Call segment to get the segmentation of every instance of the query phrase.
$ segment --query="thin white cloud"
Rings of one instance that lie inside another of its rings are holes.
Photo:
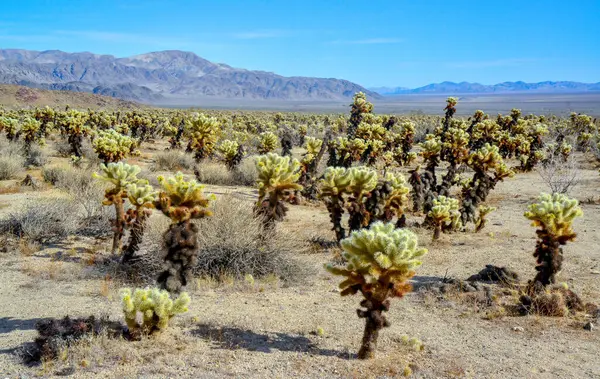
[[[403,42],[403,40],[398,38],[366,38],[368,39],[346,40],[339,40],[333,41],[330,43],[335,44],[360,45],[366,45],[389,44],[395,44]]]
[[[525,65],[536,61],[538,59],[528,58],[509,58],[507,59],[488,60],[478,61],[452,62],[446,64],[448,68],[467,69],[477,69],[481,68],[502,67],[512,67]]]

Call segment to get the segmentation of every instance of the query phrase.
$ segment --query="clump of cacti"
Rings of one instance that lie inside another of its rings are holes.
[[[35,119],[31,117],[26,117],[21,124],[21,134],[23,135],[24,149],[24,154],[28,157],[32,144],[37,143],[40,145],[44,145],[45,141],[44,138],[39,135],[39,132],[41,123]]]
[[[393,224],[380,222],[376,222],[368,229],[353,232],[349,238],[342,240],[341,244],[347,264],[345,268],[340,268],[329,265],[325,267],[333,274],[345,277],[339,286],[342,296],[351,295],[360,292],[365,298],[360,304],[363,309],[357,309],[358,316],[365,319],[365,327],[361,347],[358,354],[358,359],[366,359],[374,357],[380,330],[391,325],[383,313],[390,309],[390,299],[394,297],[401,297],[412,289],[408,281],[414,274],[414,269],[422,264],[418,258],[426,253],[426,249],[418,247],[417,236],[411,231],[404,229],[396,229]]]
[[[0,117],[0,131],[5,131],[6,137],[9,141],[13,141],[17,139],[18,134],[19,130],[19,123],[18,119],[4,116]]]
[[[344,238],[346,231],[341,222],[345,209],[349,212],[348,230],[358,230],[368,226],[376,221],[384,221],[389,222],[396,218],[397,226],[404,226],[404,209],[407,204],[409,191],[404,177],[400,174],[387,173],[385,176],[379,177],[376,171],[366,167],[355,167],[348,169],[341,167],[327,167],[320,182],[320,197],[325,201],[338,242]]]
[[[514,172],[507,167],[503,160],[498,146],[487,144],[480,148],[470,153],[467,164],[474,172],[472,179],[466,183],[462,191],[461,218],[464,226],[469,222],[474,222],[476,215],[477,208],[480,204],[485,202],[491,190],[495,187],[497,183],[504,180],[504,178],[513,176]]]
[[[226,165],[229,170],[234,170],[241,162],[244,157],[245,152],[243,146],[236,141],[228,140],[223,140],[217,147],[217,149],[221,155]]]
[[[68,111],[59,113],[57,119],[57,125],[63,133],[67,134],[68,143],[71,147],[71,154],[77,157],[83,157],[82,147],[83,137],[90,133],[90,129],[85,125],[89,117],[85,113],[74,110],[70,110]]]
[[[211,156],[212,154],[220,134],[220,122],[214,117],[210,117],[200,113],[196,118],[192,119],[188,127],[189,140],[187,148],[187,152],[193,152],[197,161]]]
[[[132,290],[128,288],[123,288],[120,292],[123,312],[131,339],[139,339],[144,335],[150,335],[164,330],[168,327],[169,321],[175,316],[187,312],[191,300],[189,296],[186,292],[181,293],[175,300],[171,299],[169,292],[156,288],[138,289]]]
[[[112,248],[112,255],[121,251],[121,242],[126,223],[126,217],[125,213],[124,200],[128,196],[127,189],[129,185],[137,185],[141,183],[147,184],[147,181],[140,181],[137,176],[141,170],[139,166],[127,164],[120,162],[116,163],[101,164],[101,173],[94,173],[93,176],[104,181],[112,184],[111,188],[106,189],[103,204],[108,206],[113,205],[115,209],[116,218],[113,222],[113,228],[114,234]]]
[[[433,206],[427,216],[433,225],[434,229],[433,240],[438,240],[442,231],[455,231],[461,228],[462,225],[461,220],[461,216],[459,208],[459,200],[441,195],[433,200]]]
[[[203,192],[204,186],[198,184],[195,180],[185,181],[182,173],[177,173],[175,177],[167,179],[159,175],[158,180],[161,187],[155,207],[172,220],[171,224],[163,236],[165,251],[164,259],[165,269],[160,274],[157,281],[161,287],[171,292],[178,292],[193,280],[193,275],[192,271],[197,262],[197,237],[198,227],[190,220],[206,217],[212,214],[207,208],[211,200],[214,200],[214,196],[206,197]]]
[[[259,137],[260,137],[258,149],[259,154],[263,154],[273,153],[277,149],[278,143],[277,134],[270,132],[262,132]]]
[[[561,270],[563,258],[562,246],[575,239],[576,235],[572,228],[572,224],[575,219],[583,215],[582,211],[577,200],[562,194],[541,194],[538,198],[536,203],[530,205],[524,216],[533,222],[532,225],[539,228],[536,232],[538,239],[534,256],[537,260],[536,269],[538,273],[530,284],[532,290],[538,290],[556,282],[556,275]]]
[[[256,165],[258,172],[258,178],[257,180],[259,195],[255,210],[256,214],[262,218],[266,226],[273,226],[275,221],[281,221],[287,212],[287,208],[285,202],[291,201],[295,191],[299,191],[303,188],[298,182],[301,175],[300,164],[298,160],[287,157],[283,157],[273,153],[268,153],[257,158]]]
[[[137,141],[131,137],[121,134],[114,129],[110,129],[106,131],[100,130],[92,143],[94,149],[98,156],[104,163],[119,162],[129,155],[133,155],[137,154],[136,148],[137,146]]]
[[[367,101],[366,95],[362,92],[359,92],[354,95],[352,104],[349,106],[351,107],[350,114],[350,118],[348,122],[348,138],[354,138],[357,130],[359,126],[362,122],[365,114],[370,114],[373,110],[373,104]]]

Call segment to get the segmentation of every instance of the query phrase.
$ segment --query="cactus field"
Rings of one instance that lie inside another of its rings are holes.
[[[0,377],[17,378],[65,376],[115,378],[215,377],[270,378],[600,378],[600,120],[591,115],[526,114],[517,107],[500,115],[478,110],[470,116],[460,116],[461,99],[449,97],[436,114],[384,114],[361,92],[355,95],[345,114],[148,108],[87,109],[66,107],[0,108]]]

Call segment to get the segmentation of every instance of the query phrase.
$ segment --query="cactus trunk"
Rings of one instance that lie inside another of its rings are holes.
[[[362,340],[362,343],[358,353],[358,359],[370,359],[374,357],[380,330],[390,325],[383,313],[384,312],[389,310],[390,301],[387,298],[389,290],[383,296],[383,300],[379,300],[369,293],[362,291],[365,298],[361,303],[362,308],[363,306],[367,310],[358,309],[357,312],[359,318],[365,318],[365,327]]]
[[[193,278],[193,269],[196,265],[197,261],[197,236],[198,228],[189,219],[184,221],[171,225],[163,237],[166,249],[166,254],[164,258],[165,265],[164,270],[159,276],[157,281],[161,288],[165,289],[170,292],[179,292],[185,286],[191,282]]]
[[[139,249],[140,244],[141,244],[145,228],[145,224],[148,216],[146,210],[141,209],[136,212],[136,216],[130,231],[129,241],[127,245],[124,249],[123,257],[121,262],[126,263],[130,261],[134,258],[135,254]]]
[[[116,195],[113,200],[114,202],[116,214],[116,218],[114,222],[113,232],[114,230],[112,249],[111,251],[113,255],[118,254],[121,250],[121,242],[124,231],[124,220],[125,214],[123,200],[120,196]]]
[[[543,286],[542,288],[556,282],[556,274],[561,270],[563,258],[562,250],[559,241],[543,231],[537,231],[539,238],[534,255],[537,259],[538,264],[536,267],[537,273],[534,279],[534,283],[537,282]]]

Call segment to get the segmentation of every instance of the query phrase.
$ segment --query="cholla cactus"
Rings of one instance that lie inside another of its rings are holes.
[[[216,118],[207,116],[203,114],[200,114],[192,120],[188,128],[189,140],[190,138],[187,149],[188,152],[193,152],[197,161],[211,156],[220,133],[220,123]]]
[[[106,131],[98,131],[98,135],[94,139],[92,143],[94,149],[98,156],[104,163],[117,162],[121,161],[130,154],[134,155],[138,153],[135,150],[137,146],[137,141],[129,137],[119,133],[113,129],[110,129]]]
[[[538,236],[537,246],[534,255],[537,259],[537,274],[530,286],[531,291],[538,291],[550,284],[554,284],[557,273],[562,269],[563,253],[561,246],[575,239],[576,235],[572,228],[572,222],[583,214],[577,199],[572,199],[562,194],[555,194],[551,195],[542,193],[536,203],[530,205],[524,215],[528,219],[533,221],[532,225],[540,228],[536,232]]]
[[[370,193],[368,197],[365,201],[366,211],[368,212],[369,224],[378,221],[391,222],[395,216],[397,218],[396,227],[405,227],[404,207],[407,207],[409,190],[406,180],[402,174],[397,174],[387,173],[383,178],[378,180],[377,186]]]
[[[287,212],[286,201],[290,201],[293,195],[293,191],[298,191],[303,188],[298,182],[301,175],[299,160],[283,157],[273,153],[268,154],[259,156],[256,161],[256,165],[258,172],[258,180],[257,180],[259,195],[255,210],[258,215],[262,216],[266,226],[272,226],[274,222],[282,220]]]
[[[337,241],[341,241],[345,236],[345,230],[341,223],[344,210],[344,195],[349,193],[349,188],[352,182],[352,175],[350,171],[342,167],[327,167],[320,182],[320,197],[325,199],[326,206],[330,215],[330,219],[333,225],[333,229],[336,235]]]
[[[475,221],[475,231],[476,233],[482,230],[485,226],[487,222],[486,216],[490,213],[496,210],[496,208],[494,207],[484,205],[480,205],[478,208],[478,215]]]
[[[349,227],[352,231],[360,229],[369,225],[370,221],[370,215],[366,206],[366,200],[371,191],[375,189],[378,183],[378,179],[377,172],[367,167],[361,167],[354,167],[349,169],[352,180],[349,189],[351,195],[348,201],[347,207],[349,214]]]
[[[146,223],[146,221],[151,214],[151,209],[154,208],[154,204],[157,198],[157,193],[151,185],[145,180],[140,180],[136,183],[129,184],[126,188],[126,192],[128,200],[133,207],[126,212],[125,219],[130,230],[129,243],[124,247],[122,262],[126,263],[132,260],[137,252],[142,241]]]
[[[259,154],[266,154],[274,152],[277,148],[278,144],[278,139],[276,134],[271,132],[264,132],[260,134],[260,139],[258,149]]]
[[[457,230],[462,226],[459,207],[459,201],[453,198],[444,196],[439,196],[433,200],[433,206],[431,210],[428,214],[428,218],[432,221],[434,228],[433,240],[438,240],[442,231],[453,231]]]
[[[467,162],[468,166],[472,168],[475,172],[468,186],[463,188],[461,214],[463,226],[470,221],[474,221],[476,212],[478,206],[485,201],[489,193],[496,185],[499,181],[503,181],[507,177],[514,176],[514,172],[507,167],[500,154],[498,146],[487,144],[481,148],[471,153]]]
[[[361,347],[358,354],[359,359],[372,358],[375,353],[379,332],[382,328],[390,325],[383,313],[389,310],[391,297],[401,297],[412,289],[408,281],[414,274],[414,269],[423,263],[418,259],[426,253],[426,249],[418,247],[417,236],[411,231],[404,229],[395,229],[393,224],[377,222],[368,229],[353,232],[349,238],[342,240],[341,244],[344,251],[344,256],[348,263],[345,268],[338,268],[330,265],[325,268],[333,274],[345,277],[339,286],[342,296],[355,294],[360,291],[365,298],[360,304],[365,310],[361,309],[357,310],[359,318],[365,318],[366,322]]]
[[[163,236],[165,251],[164,257],[165,269],[159,276],[157,281],[161,287],[171,292],[178,292],[193,279],[193,269],[197,263],[197,236],[198,228],[190,220],[213,215],[207,208],[214,196],[205,197],[203,192],[204,186],[198,184],[195,180],[185,181],[182,173],[178,172],[174,178],[166,179],[159,175],[158,180],[161,187],[155,207],[173,221]]]
[[[35,142],[43,146],[45,143],[44,138],[39,136],[39,132],[41,123],[35,119],[30,117],[26,117],[22,122],[21,127],[21,132],[23,135],[25,154],[28,155],[32,144]]]
[[[224,161],[229,170],[234,170],[239,164],[242,160],[244,156],[244,150],[242,146],[235,141],[229,140],[223,140],[220,145],[217,146],[217,149],[223,158]]]
[[[0,131],[5,131],[7,139],[11,141],[15,140],[17,136],[17,132],[19,131],[19,123],[18,119],[2,116],[0,119]]]
[[[170,295],[167,291],[156,288],[149,289],[136,289],[133,291],[128,288],[120,289],[121,301],[126,323],[132,338],[138,339],[145,335],[149,335],[163,330],[167,328],[169,322],[175,315],[187,312],[191,300],[189,296],[186,292],[181,293],[176,300],[171,299]]]
[[[48,133],[54,128],[54,124],[56,116],[56,112],[51,107],[46,106],[42,109],[36,108],[34,112],[33,117],[40,123],[39,134],[38,132],[39,138],[46,138]]]
[[[112,250],[112,255],[121,251],[121,241],[124,231],[126,220],[123,200],[127,197],[127,186],[140,183],[140,179],[136,178],[141,170],[140,166],[130,165],[121,162],[117,163],[101,164],[101,174],[95,173],[92,175],[98,179],[111,183],[113,186],[105,191],[105,198],[102,204],[107,206],[114,205],[115,208],[116,218],[113,222],[113,230],[114,232]]]
[[[90,133],[90,129],[85,125],[88,119],[88,114],[74,110],[70,110],[66,112],[59,113],[57,119],[57,126],[60,127],[63,132],[68,135],[68,142],[71,147],[71,153],[79,158],[83,155],[82,150],[82,146],[83,136],[84,136]]]
[[[305,137],[305,142],[304,147],[306,150],[306,152],[302,158],[302,165],[306,166],[313,162],[319,152],[320,152],[323,142],[323,140],[312,137]]]
[[[373,110],[373,104],[367,101],[366,95],[362,92],[359,92],[354,95],[353,99],[353,103],[351,105],[350,118],[348,124],[348,138],[351,139],[355,137],[355,134],[359,126],[363,120],[365,114],[370,114]]]

